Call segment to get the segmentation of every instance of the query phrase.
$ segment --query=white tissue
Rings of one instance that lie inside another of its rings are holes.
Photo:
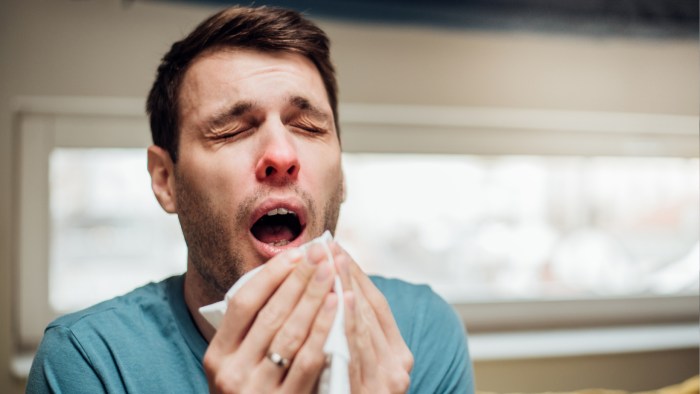
[[[343,291],[340,279],[336,274],[333,289],[338,296],[337,311],[330,331],[323,349],[324,353],[330,361],[323,370],[318,385],[318,394],[350,394],[350,385],[348,371],[350,356],[344,328],[344,310]],[[199,312],[214,328],[218,328],[227,309],[228,301],[244,284],[266,266],[261,265],[242,276],[230,289],[226,294],[224,300],[200,308]],[[327,255],[328,262],[333,265],[334,261],[329,246],[332,236],[329,231],[325,231],[321,236],[299,247],[305,252],[311,244],[317,243],[323,245]]]

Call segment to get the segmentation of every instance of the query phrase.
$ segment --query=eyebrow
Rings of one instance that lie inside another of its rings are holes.
[[[329,116],[328,114],[320,109],[309,102],[309,100],[303,97],[294,95],[290,97],[288,101],[291,105],[295,107],[299,110],[304,112],[309,113],[313,116],[319,118],[324,121],[328,120]]]

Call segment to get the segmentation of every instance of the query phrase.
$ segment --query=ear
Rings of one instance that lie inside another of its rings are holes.
[[[174,165],[168,152],[159,146],[151,145],[147,151],[147,165],[151,178],[151,185],[155,196],[162,208],[169,213],[176,213],[176,204],[174,184]]]

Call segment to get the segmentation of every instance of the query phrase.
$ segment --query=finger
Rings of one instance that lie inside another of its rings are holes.
[[[376,287],[369,278],[352,259],[346,252],[343,254],[349,258],[348,266],[351,277],[358,284],[358,289],[371,306],[380,326],[385,334],[388,341],[392,349],[392,353],[400,357],[405,368],[410,371],[413,364],[412,354],[405,343],[386,298]]]
[[[269,299],[259,312],[250,330],[240,346],[242,352],[250,355],[252,361],[257,361],[263,358],[267,353],[273,338],[283,325],[295,307],[321,262],[325,260],[326,254],[319,251],[313,246],[307,251],[307,258],[303,259]],[[280,350],[274,349],[282,356],[288,358],[294,357],[294,353],[285,353]]]
[[[230,299],[227,306],[227,311],[217,332],[210,343],[209,350],[223,354],[231,353],[238,348],[258,312],[273,293],[294,268],[303,258],[303,253],[297,249],[279,254],[266,263],[266,267],[257,274]]]
[[[378,365],[388,365],[392,363],[386,363],[382,360],[392,359],[395,355],[391,348],[385,333],[381,327],[375,312],[364,295],[361,290],[355,290],[356,304],[360,309],[362,317],[361,321],[368,326],[365,328],[368,330],[376,354],[379,359]]]
[[[347,309],[346,318],[352,322],[346,322],[346,326],[348,331],[348,342],[351,353],[351,361],[349,371],[353,390],[357,392],[363,387],[376,387],[378,378],[377,373],[378,362],[367,318],[367,311],[369,307],[363,299],[361,295],[356,290],[346,292],[346,301]],[[354,280],[351,287],[355,289],[357,285]]]
[[[362,370],[364,383],[369,385],[376,383],[379,379],[390,388],[389,392],[406,392],[410,384],[410,370],[412,367],[413,359],[409,349],[406,347],[409,356],[407,362],[403,354],[392,349],[384,332],[380,326],[375,311],[361,292],[356,292],[355,297],[357,306],[361,311],[362,318],[359,320],[367,325],[374,351],[375,360],[373,362],[376,368],[370,370],[366,369],[365,363]],[[369,375],[364,377],[369,371]]]
[[[358,288],[357,282],[353,280],[354,307],[355,325],[355,331],[358,353],[356,356],[360,364],[360,370],[363,385],[370,387],[374,387],[377,380],[377,376],[379,361],[377,357],[379,349],[375,349],[375,336],[385,336],[377,324],[373,328],[372,319],[374,312],[364,296]]]
[[[269,347],[270,350],[276,352],[285,357],[296,360],[297,354],[309,335],[309,332],[318,312],[326,297],[330,292],[333,282],[334,274],[332,265],[327,260],[321,262],[315,273],[314,277],[309,283],[304,294],[301,298],[288,319],[274,337]],[[271,378],[279,381],[282,377],[279,368],[273,369],[267,368]],[[267,363],[263,365],[269,365],[273,363]]]
[[[362,379],[360,367],[360,361],[359,357],[360,351],[356,337],[355,298],[353,291],[351,289],[351,285],[344,291],[345,321],[346,336],[351,357],[349,365],[349,375],[352,392],[359,392],[362,385]]]
[[[379,319],[379,322],[383,330],[392,337],[392,343],[396,340],[403,343],[402,337],[393,317],[388,303],[383,295],[377,288],[354,260],[338,243],[334,242],[331,247],[337,255],[336,262],[341,279],[344,288],[348,288],[352,278],[357,281],[360,289],[374,309]]]
[[[344,254],[339,254],[341,255],[334,256],[335,264],[335,268],[338,273],[338,277],[340,278],[340,283],[344,290],[352,290],[352,278],[350,275],[350,257]]]
[[[292,365],[283,383],[282,392],[291,393],[308,393],[313,389],[325,365],[326,357],[323,352],[323,348],[331,328],[337,309],[337,295],[334,293],[328,293],[324,298],[324,303],[317,315],[308,338],[292,363]]]
[[[392,349],[389,354],[397,356],[405,370],[410,372],[413,367],[413,355],[405,342],[385,297],[347,252],[339,245],[335,245],[340,251],[340,256],[336,258],[337,263],[342,279],[343,271],[348,270],[352,281],[356,281],[359,285],[357,291],[368,300],[374,311],[380,326],[387,338],[389,345]]]

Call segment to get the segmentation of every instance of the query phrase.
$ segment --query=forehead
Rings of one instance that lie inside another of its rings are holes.
[[[315,105],[330,112],[330,105],[320,73],[312,61],[302,55],[284,52],[265,52],[236,48],[220,48],[202,54],[193,61],[184,76],[179,93],[179,102],[181,121],[194,117],[203,116],[239,100],[253,101],[262,105],[276,105],[280,98],[295,95],[305,97]]]

